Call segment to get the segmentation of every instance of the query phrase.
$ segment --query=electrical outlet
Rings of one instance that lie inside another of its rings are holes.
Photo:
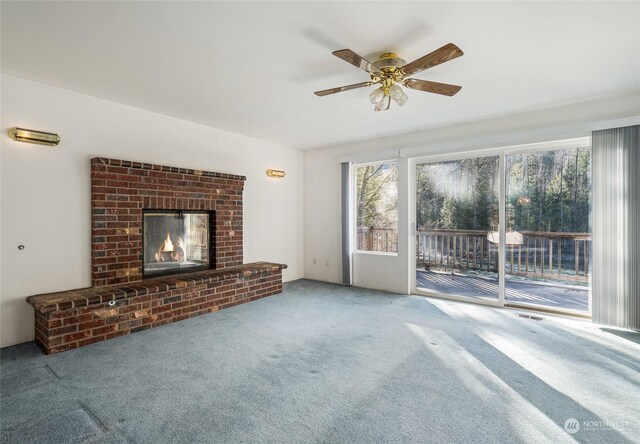
[[[327,259],[325,263],[325,266],[328,267],[330,266],[330,261]]]
[[[313,265],[317,265],[318,261],[317,258],[314,258],[313,261]]]

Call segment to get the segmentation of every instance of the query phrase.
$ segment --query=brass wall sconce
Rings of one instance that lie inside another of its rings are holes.
[[[266,172],[267,176],[275,178],[281,178],[285,177],[286,173],[284,171],[280,170],[268,169]]]
[[[52,146],[56,146],[62,140],[58,134],[14,127],[8,130],[8,136],[12,139],[17,141]]]

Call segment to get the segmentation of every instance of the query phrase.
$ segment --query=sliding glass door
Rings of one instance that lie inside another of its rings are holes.
[[[413,161],[412,168],[415,175],[415,276],[414,292],[497,305],[529,306],[552,311],[583,313],[590,312],[590,265],[591,243],[590,217],[591,199],[591,154],[588,139],[541,147],[496,150],[489,155],[473,157],[432,157]]]
[[[420,291],[461,297],[496,301],[499,297],[499,181],[500,156],[488,156],[454,160],[418,163],[416,167],[416,288]]]
[[[590,220],[591,198],[591,149],[587,146],[582,148],[576,148],[505,154],[506,192],[506,215],[507,237],[512,234],[512,242],[507,241],[505,268],[505,303],[510,304],[533,304],[542,308],[563,311],[589,312],[591,235]]]

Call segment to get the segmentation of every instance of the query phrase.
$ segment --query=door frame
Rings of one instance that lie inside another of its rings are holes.
[[[434,297],[491,306],[504,307],[504,271],[503,273],[505,251],[504,246],[504,231],[502,226],[504,218],[504,188],[502,183],[504,179],[504,154],[502,149],[490,149],[423,156],[409,159],[409,205],[410,211],[409,220],[411,228],[409,262],[411,280],[410,287],[412,294]],[[494,157],[499,156],[499,224],[500,242],[498,247],[499,273],[499,290],[496,300],[490,299],[428,291],[417,288],[416,275],[417,271],[416,258],[416,244],[417,226],[416,213],[417,203],[416,194],[417,190],[416,183],[416,168],[418,164],[451,161],[485,157]]]

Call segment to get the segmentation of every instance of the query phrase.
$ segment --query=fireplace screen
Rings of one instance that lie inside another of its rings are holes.
[[[143,276],[147,277],[193,271],[211,268],[211,253],[212,249],[211,240],[211,218],[209,212],[197,211],[144,210],[143,215]]]

